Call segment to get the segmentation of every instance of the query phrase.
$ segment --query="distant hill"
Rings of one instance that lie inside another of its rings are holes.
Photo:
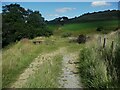
[[[71,23],[76,23],[85,22],[94,21],[109,20],[116,20],[120,19],[119,16],[120,18],[120,10],[105,10],[107,11],[102,11],[90,13],[87,13],[80,16],[68,19],[68,17],[63,17],[55,18],[54,20],[48,21],[46,22],[49,24],[56,24]]]

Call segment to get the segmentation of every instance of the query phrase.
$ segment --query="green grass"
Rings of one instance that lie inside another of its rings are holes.
[[[93,50],[90,48],[83,48],[83,50],[81,50],[80,59],[80,67],[79,71],[80,69],[80,74],[82,82],[83,83],[85,87],[93,87],[97,88],[100,87],[104,87],[106,86],[107,78],[106,65],[105,67],[104,61],[101,60],[101,59],[94,50],[93,48]]]
[[[103,25],[105,29],[109,31],[113,30],[118,26],[117,21],[102,21],[100,22],[95,22],[89,23],[91,22],[85,23],[73,24],[69,24],[62,26],[58,31],[58,26],[50,26],[50,28],[54,30],[55,35],[47,38],[41,38],[45,40],[45,42],[39,45],[35,45],[32,43],[32,40],[29,40],[29,42],[21,42],[23,41],[17,42],[3,49],[2,58],[2,83],[3,87],[8,87],[17,80],[18,77],[40,53],[48,53],[56,50],[60,48],[61,47],[67,47],[67,52],[75,52],[80,51],[80,73],[82,80],[83,84],[88,87],[99,87],[99,86],[103,87],[110,86],[113,84],[113,80],[110,78],[113,76],[109,75],[107,70],[108,68],[107,64],[104,59],[103,56],[105,56],[110,53],[108,52],[103,55],[99,55],[99,52],[95,49],[99,47],[95,41],[97,41],[98,40],[90,41],[89,43],[78,45],[80,44],[74,43],[69,43],[69,42],[68,38],[63,38],[61,37],[63,34],[68,32],[73,34],[73,36],[82,33],[86,34],[91,33],[90,35],[92,36],[94,32],[95,34],[96,32],[96,27],[100,26],[98,25]],[[54,64],[51,66],[49,61],[46,61],[36,73],[35,76],[30,77],[27,82],[27,86],[23,86],[26,87],[32,87],[30,88],[37,87],[42,87],[42,88],[46,87],[53,88],[58,87],[57,77],[58,77],[61,70],[61,62],[62,58],[59,54],[58,56],[55,56],[52,60]],[[119,63],[119,55],[118,50],[120,49],[116,49],[116,53],[115,56],[117,59],[116,63]],[[119,68],[119,66],[115,64],[114,67]],[[109,51],[109,47],[107,50]],[[116,71],[119,72],[120,71],[117,69],[118,71]],[[50,71],[48,74],[48,70]],[[118,77],[120,74],[118,73]],[[38,38],[36,39],[41,39],[39,38]],[[88,46],[87,47],[87,48],[84,47]],[[111,39],[110,42],[112,41]],[[82,49],[81,51],[79,50]]]
[[[38,45],[34,45],[32,42],[32,40],[26,41],[22,41],[14,43],[3,49],[2,58],[2,84],[3,86],[1,87],[8,87],[15,82],[20,74],[23,73],[23,72],[36,57],[41,53],[48,53],[56,50],[60,48],[60,47],[64,47],[68,45],[68,43],[67,38],[62,38],[59,36],[52,36],[48,38],[47,37],[41,38],[45,41],[43,43]],[[42,39],[40,38],[34,38],[37,39]]]
[[[47,26],[50,30],[54,30],[53,31],[58,29],[59,25],[47,25]]]
[[[79,30],[83,30],[83,29],[87,30],[91,28],[93,29],[97,27],[102,26],[108,28],[106,27],[118,26],[118,21],[116,20],[112,20],[114,21],[101,21],[87,22],[75,24],[68,24],[62,27],[63,30],[72,30],[76,31]],[[108,25],[113,25],[111,26],[106,26]],[[111,29],[112,29],[112,28],[111,27]]]
[[[115,30],[118,26],[118,20],[112,20],[108,21],[99,21],[87,22],[81,23],[69,24],[65,24],[65,25],[60,27],[60,29],[61,30],[56,29],[59,28],[59,26],[53,25],[50,26],[49,24],[49,27],[52,27],[50,28],[54,30],[54,34],[57,35],[62,35],[64,33],[72,33],[74,35],[82,34],[97,33],[96,30],[96,29],[101,26],[106,30],[103,32],[108,32],[112,30]]]
[[[52,52],[60,48],[61,47],[67,47],[69,52],[72,52],[78,50],[78,48],[80,48],[78,44],[72,43],[71,44],[67,41],[70,41],[66,38],[61,38],[61,36],[52,36],[48,38],[41,38],[45,40],[42,44],[38,45],[34,45],[32,42],[32,40],[26,41],[28,42],[24,41],[17,42],[3,49],[3,55],[2,53],[3,58],[2,65],[3,76],[2,78],[3,82],[2,83],[3,87],[8,87],[12,85],[17,79],[20,74],[23,73],[23,72],[36,57],[41,53],[47,53]],[[31,77],[30,81],[28,81],[28,86],[25,87],[29,87],[57,87],[58,84],[56,80],[60,71],[61,61],[61,56],[56,56],[51,60],[54,62],[53,66],[50,66],[49,61],[44,63],[40,69],[41,72],[35,72],[38,73],[42,73],[41,77],[40,83],[44,83],[42,84],[34,84],[37,83],[36,80],[37,78],[35,80]],[[46,76],[45,80],[48,82],[44,82],[43,78],[45,74]],[[49,67],[51,73],[46,73]],[[41,75],[39,74],[35,74],[35,77],[38,77]],[[30,86],[31,79],[33,81],[32,86]],[[40,38],[34,38],[37,39],[42,39]],[[54,79],[51,79],[52,78]],[[42,86],[39,86],[40,85]]]
[[[86,45],[80,52],[80,69],[79,69],[82,82],[83,83],[85,87],[91,87],[100,88],[98,87],[105,88],[112,87],[114,88],[119,87],[120,73],[119,74],[120,66],[119,68],[120,61],[119,57],[120,53],[118,52],[120,48],[118,47],[120,47],[118,43],[120,42],[119,38],[118,40],[116,39],[120,37],[117,37],[117,34],[113,35],[115,36],[107,35],[108,38],[106,43],[106,47],[104,49],[100,46],[101,44],[102,43],[98,43],[98,39],[94,39],[92,43],[92,41],[86,44]],[[114,39],[114,47],[112,50],[111,46],[111,43]],[[113,53],[112,51],[113,49]]]
[[[2,89],[2,50],[0,50],[0,89]]]
[[[62,56],[58,55],[56,56],[51,60],[46,60],[40,67],[38,71],[36,71],[36,72],[33,77],[32,75],[28,80],[25,86],[22,87],[29,88],[37,88],[35,87],[40,88],[58,88],[59,84],[58,82],[58,78],[60,75],[62,66],[61,68],[61,66],[62,62],[61,64],[62,60]],[[52,64],[50,63],[53,62]]]
[[[41,53],[45,52],[45,53],[53,51],[57,49],[57,47],[58,49],[57,44],[53,45],[47,44],[46,43],[38,45],[34,45],[33,43],[29,42],[19,42],[15,44],[6,49],[7,48],[3,49],[2,60],[2,83],[3,87],[8,87],[11,83],[15,81],[19,74],[23,72],[23,70],[29,66],[29,65],[34,59],[35,58]]]

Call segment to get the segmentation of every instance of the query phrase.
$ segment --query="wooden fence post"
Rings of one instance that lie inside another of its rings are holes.
[[[104,38],[103,47],[104,49],[106,45],[106,38]]]
[[[98,43],[101,47],[101,36],[100,35],[98,39]]]
[[[112,41],[111,46],[111,53],[113,53],[114,43],[114,41]]]

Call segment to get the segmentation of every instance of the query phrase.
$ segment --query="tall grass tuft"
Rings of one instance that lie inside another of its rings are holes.
[[[120,33],[119,31],[118,36],[116,43],[116,47],[114,53],[114,55],[113,62],[112,62],[114,66],[116,72],[117,78],[115,82],[116,85],[120,87]]]
[[[39,45],[35,45],[29,40],[27,41],[22,41],[18,42],[15,44],[14,44],[8,48],[4,48],[3,50],[2,57],[2,85],[3,89],[5,87],[10,87],[11,84],[15,82],[20,74],[23,73],[23,72],[36,57],[41,53],[47,53],[55,50],[59,48],[57,47],[56,43],[55,45],[48,44],[50,45],[44,44],[44,43]]]
[[[7,87],[11,82],[15,81],[17,76],[25,69],[23,68],[27,68],[27,66],[33,61],[37,54],[38,53],[37,48],[36,46],[30,43],[27,43],[19,42],[17,43],[9,48],[10,49],[3,50],[3,56],[2,54],[3,58],[2,65],[2,70],[3,74],[2,77],[3,83],[2,81],[3,87]]]
[[[84,87],[104,87],[106,86],[107,78],[107,74],[106,67],[104,63],[101,59],[101,58],[97,53],[95,49],[95,48],[84,48],[81,50],[80,59],[80,74],[82,79],[82,83],[86,86]]]
[[[92,42],[87,45],[81,50],[80,57],[80,74],[82,81],[85,86],[85,87],[89,87],[104,88],[112,88],[119,87],[120,83],[120,34],[116,35],[115,33],[114,38],[110,38],[109,34],[108,37],[107,35],[108,39],[106,39],[107,41],[105,42],[105,46],[103,45],[97,44],[97,41]],[[105,47],[102,47],[103,46]]]

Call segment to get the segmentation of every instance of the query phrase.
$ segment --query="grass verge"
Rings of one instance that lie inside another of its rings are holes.
[[[17,78],[24,70],[24,69],[28,67],[29,65],[34,59],[35,58],[41,53],[44,52],[48,52],[53,51],[57,49],[57,45],[51,45],[47,44],[35,45],[33,43],[29,42],[23,42],[21,41],[19,42],[14,45],[13,45],[9,48],[3,50],[2,59],[2,85],[3,89],[5,87],[9,87],[11,83],[13,83]]]
[[[60,75],[61,71],[62,57],[63,56],[58,55],[54,57],[52,57],[54,58],[50,60],[46,60],[41,66],[37,72],[36,70],[36,74],[35,72],[34,76],[30,77],[28,80],[26,85],[22,87],[29,88],[58,88],[59,83],[58,82],[58,78]]]
[[[120,51],[120,43],[119,45],[120,40],[119,37],[120,39],[119,33],[118,37],[117,37],[116,33],[113,38],[113,35],[111,39],[107,39],[107,44],[105,48],[103,49],[100,44],[101,43],[97,44],[96,45],[97,41],[91,42],[92,43],[85,46],[87,47],[85,47],[81,50],[80,59],[80,74],[82,82],[85,86],[86,87],[104,88],[112,88],[110,87],[114,88],[119,87],[120,79],[120,63],[119,59],[120,61],[119,55],[120,57],[119,49]],[[112,40],[114,40],[114,48],[113,45],[111,45]],[[109,35],[108,37],[110,37]]]

